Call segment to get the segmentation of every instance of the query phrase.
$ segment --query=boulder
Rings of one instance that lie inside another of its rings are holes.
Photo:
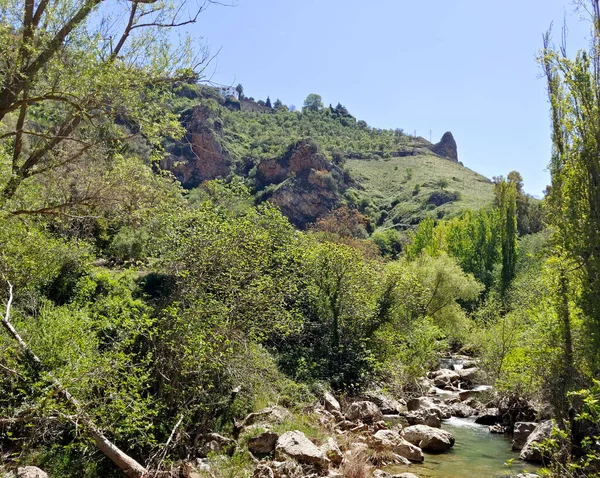
[[[401,415],[383,415],[383,420],[388,424],[389,428],[396,429],[400,429],[400,431],[403,427],[410,426],[405,416]]]
[[[537,413],[534,406],[525,398],[514,395],[510,395],[502,398],[498,404],[499,415],[502,417],[502,424],[506,426],[509,430],[512,430],[516,422],[532,422],[536,420]]]
[[[355,422],[352,422],[348,420],[343,420],[343,421],[339,423],[336,425],[339,430],[346,431],[354,429],[357,425]]]
[[[284,433],[278,438],[275,449],[277,459],[280,460],[288,458],[292,458],[301,464],[305,464],[314,465],[323,469],[327,467],[329,463],[329,459],[325,455],[322,450],[312,443],[301,431],[296,430]]]
[[[458,372],[451,370],[446,369],[442,369],[437,371],[432,374],[432,378],[435,386],[440,388],[444,388],[453,384],[451,383],[456,383],[460,380],[460,376]]]
[[[17,478],[48,478],[48,474],[42,470],[34,466],[26,466],[24,467],[19,467],[17,471]]]
[[[408,427],[403,430],[403,435],[406,440],[411,443],[418,446],[423,450],[436,451],[443,451],[451,448],[454,444],[455,440],[452,434],[448,431],[423,425],[416,425]]]
[[[326,410],[330,412],[334,412],[334,411],[338,412],[342,411],[339,403],[337,399],[329,392],[325,392],[325,393],[322,400]]]
[[[337,443],[333,437],[329,437],[326,443],[321,446],[321,450],[328,459],[333,463],[337,465],[340,465],[343,459],[343,455]]]
[[[405,416],[410,426],[411,425],[425,425],[438,428],[441,427],[441,420],[440,413],[432,409],[422,409],[406,413]]]
[[[471,368],[465,368],[458,371],[460,377],[460,381],[470,384],[476,383],[476,382],[479,377],[479,368],[475,367]]]
[[[397,432],[390,430],[380,430],[373,435],[372,439],[372,443],[375,448],[387,450],[392,452],[411,461],[422,463],[424,457],[421,449],[405,439]]]
[[[372,423],[377,422],[383,419],[383,414],[377,405],[370,401],[357,401],[359,402],[354,402],[350,405],[346,414],[348,419],[352,421],[356,420],[360,420],[366,423]]]
[[[522,449],[526,442],[530,434],[536,429],[537,423],[533,422],[518,422],[514,424],[513,435],[512,447],[513,451],[518,451]]]
[[[501,418],[497,408],[488,408],[483,412],[476,418],[475,423],[479,424],[488,425],[494,425],[499,422],[500,422]]]
[[[252,453],[258,455],[263,455],[271,453],[275,450],[275,446],[279,437],[279,434],[269,431],[267,431],[262,433],[257,436],[253,437],[248,440],[248,450]]]
[[[377,405],[383,414],[397,414],[401,412],[406,411],[406,404],[402,401],[396,400],[386,394],[380,390],[374,390],[366,393],[364,397],[367,401],[371,401]]]
[[[539,444],[551,437],[553,425],[552,419],[539,423],[532,433],[528,437],[525,444],[522,449],[520,454],[520,458],[525,461],[536,462],[543,462],[544,457],[539,447]]]
[[[454,416],[462,418],[466,418],[472,416],[475,412],[471,407],[461,402],[450,405],[450,409],[452,416]]]

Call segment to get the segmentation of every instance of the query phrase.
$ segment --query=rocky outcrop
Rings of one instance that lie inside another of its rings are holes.
[[[316,144],[309,140],[303,140],[291,146],[287,152],[280,158],[263,161],[258,165],[255,177],[258,196],[261,201],[267,200],[278,206],[284,215],[297,227],[302,228],[329,214],[342,205],[341,192],[350,185],[342,170],[336,165],[326,160],[324,156],[318,151]]]
[[[176,178],[180,181],[184,188],[189,189],[196,187],[204,181],[219,178],[226,178],[231,172],[232,162],[227,153],[221,145],[222,124],[212,118],[209,110],[206,106],[200,105],[193,109],[183,121],[186,128],[186,133],[184,139],[168,149],[170,155],[161,162],[161,167],[172,172]]]
[[[553,425],[551,419],[538,424],[534,431],[529,435],[524,446],[520,454],[520,458],[523,460],[533,462],[542,462],[544,458],[544,455],[539,445],[545,440],[551,437]]]
[[[445,132],[440,141],[440,142],[430,146],[429,149],[434,153],[441,157],[446,158],[454,162],[458,162],[457,144],[451,132]]]
[[[522,449],[527,441],[528,438],[535,429],[538,423],[532,422],[518,422],[514,424],[512,447],[513,451],[518,451]]]
[[[424,450],[435,451],[443,451],[449,449],[454,445],[455,441],[454,437],[450,432],[437,428],[430,427],[425,425],[416,425],[408,427],[403,430],[403,435],[406,440]]]
[[[275,449],[276,457],[279,461],[291,458],[301,464],[313,465],[325,469],[328,465],[330,461],[326,456],[324,452],[308,439],[301,431],[296,430],[287,432],[281,435],[277,441]]]

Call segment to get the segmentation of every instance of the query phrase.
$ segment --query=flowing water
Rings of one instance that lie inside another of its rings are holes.
[[[454,447],[444,453],[438,454],[425,453],[425,461],[421,464],[408,467],[391,467],[385,470],[392,473],[410,472],[422,478],[463,478],[467,475],[472,478],[495,478],[513,476],[524,471],[535,472],[535,467],[518,460],[518,453],[512,452],[510,442],[501,435],[489,433],[487,426],[475,424],[473,419],[452,418],[443,422],[442,428],[452,433],[456,441]],[[515,459],[511,469],[505,465],[509,459]]]

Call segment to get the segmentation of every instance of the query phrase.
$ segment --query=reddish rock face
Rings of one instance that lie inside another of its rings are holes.
[[[318,151],[316,146],[311,141],[302,141],[292,147],[282,158],[263,161],[257,166],[257,188],[262,189],[272,184],[282,184],[266,198],[279,207],[283,214],[297,227],[304,228],[308,224],[314,222],[319,218],[328,214],[341,205],[341,200],[338,187],[345,188],[343,174],[339,168],[326,160]]]
[[[231,172],[232,162],[217,140],[221,130],[217,124],[211,129],[207,123],[208,113],[203,106],[195,107],[188,125],[185,140],[188,144],[188,154],[183,158],[172,156],[163,161],[162,167],[171,171],[185,188],[194,188],[204,181],[219,178],[224,178]]]

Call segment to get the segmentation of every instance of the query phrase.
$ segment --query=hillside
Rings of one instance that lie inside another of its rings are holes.
[[[241,102],[232,97],[226,99],[211,88],[185,84],[178,87],[180,103],[174,106],[187,132],[184,141],[166,145],[171,155],[162,166],[171,170],[187,189],[195,188],[204,181],[219,178],[230,180],[236,175],[250,187],[258,202],[268,200],[278,205],[296,227],[304,228],[344,204],[357,209],[369,219],[371,231],[377,227],[405,229],[427,217],[441,218],[454,215],[467,209],[476,209],[492,203],[492,182],[463,166],[458,160],[457,147],[451,133],[446,133],[438,144],[433,144],[423,138],[406,135],[401,129],[387,130],[369,127],[366,122],[355,119],[342,104],[312,110],[290,111],[283,104],[274,109],[244,98]],[[302,159],[290,162],[291,157]]]
[[[428,215],[438,218],[452,216],[466,209],[475,210],[490,204],[493,199],[493,188],[490,180],[459,164],[432,154],[421,154],[416,156],[387,158],[380,160],[349,159],[346,163],[351,175],[363,188],[362,193],[371,199],[376,209],[383,212],[383,219],[380,224],[386,226],[416,223]]]

